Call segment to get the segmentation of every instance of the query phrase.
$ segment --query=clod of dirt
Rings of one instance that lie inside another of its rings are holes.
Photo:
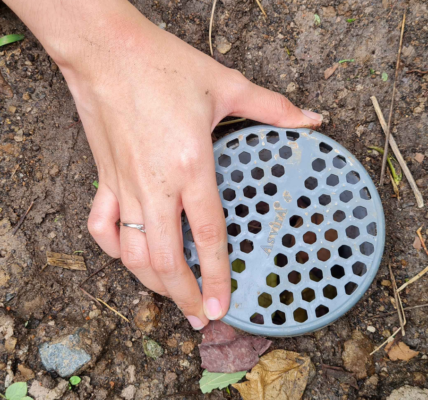
[[[54,389],[49,389],[42,386],[40,382],[36,380],[34,381],[29,389],[29,394],[36,400],[54,400],[61,399],[63,395],[68,389],[68,381],[61,379],[57,379],[57,385]]]
[[[428,389],[423,389],[416,387],[412,387],[408,385],[406,385],[402,387],[393,391],[389,397],[388,396],[387,400],[428,400]]]
[[[387,353],[390,360],[394,361],[398,360],[407,361],[415,357],[420,353],[418,352],[413,350],[403,342],[395,343],[395,345],[392,341],[385,349]]]
[[[21,363],[18,367],[18,369],[19,373],[15,375],[15,380],[16,382],[25,381],[25,382],[35,378],[35,374],[34,373],[31,369],[26,367],[22,364]]]
[[[371,377],[366,380],[360,392],[359,391],[359,396],[364,397],[372,397],[377,395],[377,389],[379,381],[379,377],[376,375],[372,375]]]
[[[342,357],[345,369],[354,373],[357,380],[365,378],[374,373],[374,368],[373,359],[370,354],[373,349],[373,345],[367,337],[356,329],[352,334],[352,339],[345,342]]]
[[[195,344],[191,341],[187,341],[182,344],[181,349],[183,352],[184,353],[188,355],[189,354],[192,352],[195,346]]]
[[[136,387],[132,385],[130,385],[123,389],[121,393],[121,397],[126,400],[133,400],[135,396],[136,392]]]
[[[0,96],[7,98],[13,98],[13,93],[12,89],[9,85],[4,79],[0,71]]]
[[[226,373],[232,373],[247,370],[253,368],[259,360],[259,356],[263,354],[270,346],[272,342],[264,338],[259,337],[239,335],[233,328],[220,321],[212,321],[201,331],[204,335],[202,342],[199,346],[200,354],[202,361],[202,368],[206,368],[209,372]]]
[[[225,54],[231,50],[232,44],[223,36],[217,36],[215,40],[216,46],[217,51],[221,53],[221,54]]]
[[[143,333],[148,334],[157,326],[159,321],[160,315],[160,311],[158,307],[154,304],[154,300],[151,296],[147,296],[142,298],[140,302],[134,318],[134,321],[136,325]]]
[[[0,315],[0,339],[4,339],[6,340],[10,338],[14,333],[14,323],[13,319],[9,316],[5,315]]]

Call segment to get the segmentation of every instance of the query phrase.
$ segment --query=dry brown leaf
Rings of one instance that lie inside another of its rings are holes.
[[[424,155],[420,153],[416,153],[415,157],[414,158],[418,163],[422,163],[424,159]]]
[[[11,87],[10,86],[5,80],[0,71],[0,95],[4,96],[6,98],[13,98],[13,92]]]
[[[408,361],[413,358],[417,356],[419,352],[412,350],[403,342],[400,342],[395,344],[391,343],[387,346],[386,346],[385,350],[392,361],[400,360],[404,361]]]
[[[329,79],[334,73],[339,66],[338,62],[331,67],[325,70],[324,72],[324,76],[325,80]]]
[[[82,256],[76,255],[70,255],[58,253],[51,252],[47,251],[46,253],[47,257],[47,264],[53,266],[59,267],[72,270],[77,270],[86,271],[87,269]]]
[[[420,251],[422,247],[422,244],[420,239],[418,238],[420,237],[415,237],[415,239],[413,243],[413,247],[418,251]]]
[[[289,400],[300,400],[303,394],[307,384],[310,367],[310,358],[302,356],[298,353],[284,350],[275,350],[261,357],[258,363],[246,377],[249,381],[231,385],[239,391],[244,400],[274,400],[278,399]]]

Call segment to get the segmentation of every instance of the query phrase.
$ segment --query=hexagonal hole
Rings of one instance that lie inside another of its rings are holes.
[[[308,318],[307,312],[306,310],[299,307],[299,308],[295,310],[293,314],[294,318],[295,321],[301,323],[305,322]]]
[[[279,149],[279,154],[281,158],[285,159],[289,159],[292,155],[292,149],[288,146],[284,146]]]
[[[274,258],[274,264],[279,267],[283,267],[287,265],[288,261],[288,257],[281,253],[278,253]]]
[[[303,236],[303,241],[308,244],[314,244],[316,242],[317,238],[315,233],[310,231],[307,231]]]
[[[335,187],[339,182],[339,177],[336,175],[332,174],[328,176],[326,181],[327,185]]]
[[[266,278],[266,284],[271,287],[273,288],[279,285],[280,283],[280,278],[277,274],[273,273],[270,273]]]
[[[325,232],[325,239],[328,241],[333,242],[338,239],[338,235],[337,231],[333,229],[329,229],[329,230]]]
[[[264,172],[261,168],[257,167],[251,171],[251,173],[252,177],[257,180],[259,180],[263,178],[264,176]]]
[[[194,241],[191,230],[187,230],[184,234],[184,237],[187,241],[194,242]]]
[[[322,214],[316,213],[314,214],[313,214],[311,218],[311,222],[317,225],[320,225],[324,220],[324,218]]]
[[[303,225],[303,221],[302,217],[298,216],[299,215],[295,215],[291,217],[289,221],[291,227],[298,228],[302,226]]]
[[[364,219],[367,215],[367,210],[365,207],[359,206],[353,210],[353,214],[355,218],[360,219]]]
[[[233,245],[229,243],[228,244],[228,255],[232,254],[233,250]]]
[[[231,173],[231,177],[232,181],[237,182],[235,183],[240,183],[243,179],[244,176],[242,171],[238,170],[236,170]]]
[[[235,148],[239,147],[239,141],[238,139],[234,139],[230,141],[229,141],[226,146],[229,148],[233,149],[237,149]]]
[[[251,161],[251,157],[250,153],[246,152],[243,152],[239,154],[239,159],[242,164],[247,164]]]
[[[263,315],[262,315],[258,313],[254,313],[250,318],[250,322],[251,322],[255,324],[263,325],[264,323],[264,319]]]
[[[307,253],[303,251],[299,251],[296,255],[296,261],[301,264],[305,264],[309,259],[309,257]]]
[[[341,279],[344,275],[345,277],[345,271],[343,267],[339,265],[334,265],[331,269],[331,273],[332,277],[336,278],[337,279]]]
[[[324,248],[322,248],[317,252],[317,256],[320,261],[326,261],[331,258],[331,254],[329,250]]]
[[[256,211],[261,214],[263,215],[269,212],[269,205],[266,203],[262,201],[256,204]]]
[[[198,264],[194,264],[191,268],[191,270],[197,280],[198,279],[201,277],[200,265]]]
[[[371,195],[367,187],[365,187],[360,190],[360,197],[365,200],[369,200],[371,199]]]
[[[342,202],[347,203],[351,200],[352,200],[353,196],[352,192],[348,190],[345,190],[345,191],[341,193],[339,197]]]
[[[330,195],[322,194],[324,195],[319,196],[319,201],[320,205],[326,206],[327,205],[331,203],[331,199]]]
[[[277,310],[271,315],[272,321],[272,323],[276,325],[283,325],[286,321],[286,317],[284,312]]]
[[[328,298],[329,299],[334,299],[337,295],[337,291],[336,287],[335,287],[331,285],[328,285],[324,287],[323,290],[324,297]]]
[[[231,293],[234,293],[238,288],[238,284],[237,280],[236,280],[232,278],[231,281]]]
[[[234,190],[229,188],[228,188],[223,191],[223,196],[226,201],[231,201],[235,199],[236,198],[236,194]]]
[[[224,182],[224,178],[222,174],[216,172],[216,178],[217,184],[218,186],[222,184]]]
[[[357,284],[353,282],[348,282],[345,286],[345,292],[347,295],[351,295],[358,287],[358,284]]]
[[[323,278],[323,271],[318,268],[315,267],[311,269],[309,273],[309,276],[312,281],[318,282],[322,280]]]
[[[253,220],[248,223],[248,231],[251,233],[256,234],[260,232],[262,228],[262,226],[260,222],[255,220]]]
[[[302,297],[303,300],[309,302],[313,302],[311,301],[315,300],[315,293],[313,289],[309,288],[305,288],[301,293]]]
[[[337,222],[341,222],[346,219],[346,215],[343,211],[339,210],[333,214],[333,220]]]
[[[276,194],[277,192],[277,187],[276,185],[272,183],[269,183],[264,186],[264,193],[270,196],[272,196]]]
[[[223,154],[218,158],[218,162],[220,166],[225,167],[229,167],[231,164],[231,158],[227,155]]]
[[[357,262],[353,264],[352,269],[354,274],[358,276],[362,276],[367,272],[367,268],[365,264],[361,262]]]
[[[331,152],[332,151],[332,147],[329,145],[323,142],[321,142],[319,146],[321,152],[327,154]]]
[[[263,292],[258,298],[258,305],[264,308],[268,308],[272,303],[272,298],[270,294]]]
[[[277,164],[273,166],[271,170],[273,176],[276,177],[280,177],[284,175],[285,174],[285,170],[283,166],[278,164]]]
[[[367,233],[373,236],[377,236],[377,226],[375,222],[373,222],[368,225],[367,224],[366,230],[367,228]]]
[[[301,196],[297,201],[297,204],[299,208],[305,209],[311,205],[311,202],[309,198],[305,196]]]
[[[279,140],[279,136],[278,132],[272,131],[266,135],[266,139],[268,143],[274,144],[278,142]]]
[[[255,188],[250,186],[248,186],[244,188],[243,191],[244,196],[251,199],[255,197],[257,192]]]
[[[247,216],[249,213],[249,209],[246,205],[240,204],[239,205],[235,207],[235,211],[236,215],[242,218]]]
[[[282,239],[282,243],[285,247],[290,248],[294,246],[296,242],[295,238],[294,236],[290,234],[285,234]]]
[[[323,171],[326,167],[326,165],[325,160],[318,158],[312,162],[312,169],[317,172],[319,172]]]
[[[353,239],[357,238],[360,234],[359,228],[355,226],[352,225],[346,228],[346,234],[349,238]]]
[[[340,257],[347,259],[351,257],[352,255],[352,250],[349,246],[345,245],[343,245],[339,247],[338,252]]]
[[[294,284],[298,284],[301,280],[301,274],[299,272],[295,271],[291,271],[288,275],[288,279],[290,283]]]
[[[232,267],[232,271],[239,273],[242,273],[246,268],[246,266],[245,261],[244,261],[240,259],[236,259],[231,263]]]
[[[184,255],[187,260],[189,260],[191,257],[191,250],[187,248],[184,247],[183,250]]]
[[[286,131],[286,136],[288,140],[292,141],[296,141],[300,136],[298,132],[292,131]]]
[[[241,228],[238,224],[234,223],[232,223],[227,227],[227,231],[229,235],[234,236],[238,236],[241,232]]]
[[[366,256],[370,256],[374,251],[374,246],[372,243],[368,242],[363,242],[360,246],[360,250],[362,254]]]
[[[347,182],[351,184],[355,184],[359,182],[360,180],[360,175],[355,171],[350,171],[346,176],[346,178]]]
[[[267,149],[264,149],[259,152],[259,156],[260,160],[265,162],[269,161],[272,157],[272,155],[271,151]]]
[[[286,305],[290,305],[294,300],[294,298],[293,293],[287,290],[284,290],[280,295],[280,302]]]
[[[317,179],[313,177],[310,177],[306,179],[304,183],[305,187],[310,190],[314,190],[318,185],[318,183]]]
[[[254,134],[251,134],[247,136],[246,141],[249,146],[254,147],[258,145],[259,141],[259,140],[258,136]]]
[[[228,210],[225,208],[223,208],[223,210],[225,218],[229,217],[228,216]]]
[[[254,246],[253,242],[247,239],[244,239],[240,244],[240,250],[245,253],[247,254],[253,251],[254,250]]]
[[[329,313],[329,308],[323,305],[319,305],[315,310],[316,317],[319,318]]]
[[[333,160],[333,166],[339,169],[341,169],[345,167],[346,165],[346,159],[342,156],[336,156]]]

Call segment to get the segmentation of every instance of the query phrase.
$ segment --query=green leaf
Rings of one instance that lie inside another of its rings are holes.
[[[320,25],[321,23],[321,22],[320,18],[318,14],[314,14],[314,21],[315,25]]]
[[[347,62],[353,62],[356,60],[354,59],[343,59],[345,60],[341,60],[337,63],[341,64]]]
[[[96,180],[92,183],[94,187],[98,189],[99,187],[99,185],[98,180],[97,182]]]
[[[6,397],[6,399],[11,400],[22,400],[22,398],[26,396],[27,392],[27,384],[24,382],[17,382],[8,387],[5,393]]]
[[[370,69],[370,74],[373,75],[375,74],[375,70],[371,68]]]
[[[244,371],[233,373],[211,373],[204,369],[201,380],[199,382],[202,393],[209,393],[215,389],[223,389],[231,384],[236,383],[242,379],[246,375],[246,371]]]
[[[346,22],[351,23],[352,23],[357,19],[355,18],[350,18],[352,19],[347,19]]]
[[[70,377],[69,381],[71,385],[75,386],[77,385],[81,382],[81,378],[77,376],[73,376],[71,377]]]
[[[382,81],[386,82],[388,79],[388,74],[385,72],[383,72],[381,76],[382,80]]]
[[[20,400],[33,400],[33,398],[26,396],[27,397],[24,397]]]
[[[13,43],[24,39],[24,35],[20,34],[9,34],[11,35],[7,35],[0,38],[0,47],[4,46],[5,45]]]

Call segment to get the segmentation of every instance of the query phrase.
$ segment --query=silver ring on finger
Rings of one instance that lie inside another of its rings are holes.
[[[137,229],[138,230],[143,233],[146,233],[145,226],[144,224],[129,223],[119,222],[118,225],[120,226]]]

